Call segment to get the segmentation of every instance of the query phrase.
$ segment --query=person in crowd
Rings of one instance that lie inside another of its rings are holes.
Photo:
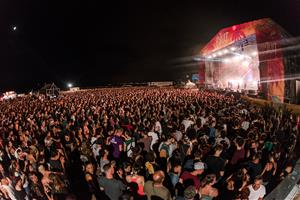
[[[115,160],[117,160],[121,157],[122,151],[123,153],[124,143],[122,137],[121,137],[123,133],[123,129],[119,128],[120,129],[116,129],[114,136],[111,138],[110,143],[112,144],[113,148],[113,156]]]
[[[165,175],[163,171],[156,171],[153,175],[153,181],[147,181],[145,184],[145,194],[147,195],[148,199],[149,200],[155,199],[157,197],[161,199],[168,200],[172,200],[171,195],[168,189],[164,186],[163,187],[163,182],[165,178]]]
[[[85,167],[85,178],[88,184],[89,188],[89,192],[93,195],[95,196],[95,198],[100,200],[101,199],[105,200],[106,198],[107,200],[109,199],[106,194],[102,191],[101,192],[100,187],[97,179],[97,175],[95,175],[95,172],[94,167],[92,163],[87,163]]]
[[[200,180],[198,176],[204,173],[205,167],[205,163],[201,162],[197,162],[195,163],[194,164],[194,171],[190,172],[186,171],[182,174],[179,180],[180,183],[184,184],[184,182],[188,180],[192,180],[193,182],[193,184],[197,190],[199,189],[201,185]]]
[[[105,175],[104,177],[99,177],[99,186],[103,188],[106,195],[112,200],[118,200],[121,195],[122,195],[123,191],[125,191],[126,187],[121,181],[115,179],[114,176],[114,165],[113,167],[110,163],[103,166]]]
[[[263,198],[266,194],[266,189],[264,185],[263,184],[263,180],[261,176],[256,176],[258,177],[255,177],[253,184],[252,184],[248,186],[250,193],[248,198],[252,200],[262,200]]]
[[[251,180],[254,180],[255,177],[259,175],[261,175],[262,171],[262,166],[260,162],[261,156],[261,155],[262,154],[258,153],[253,156],[252,161],[250,161],[247,165],[247,166]]]
[[[218,196],[218,189],[214,188],[213,186],[216,182],[216,176],[213,174],[209,174],[203,179],[201,183],[201,187],[199,191],[200,195],[202,200],[211,200],[216,197]]]
[[[215,154],[208,156],[207,160],[206,158],[207,169],[207,173],[211,174],[215,174],[217,178],[218,179],[224,176],[225,166],[225,162],[220,156],[223,150],[223,146],[221,145],[217,145],[214,149]]]
[[[132,174],[131,175],[127,175],[126,177],[126,181],[129,183],[131,183],[132,182],[137,184],[138,185],[138,189],[137,193],[142,196],[146,195],[145,194],[144,191],[144,187],[145,181],[143,176],[138,175],[139,169],[140,171],[140,166],[136,165],[137,166],[134,166],[132,170]]]

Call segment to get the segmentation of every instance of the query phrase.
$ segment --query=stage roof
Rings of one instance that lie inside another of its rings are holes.
[[[275,32],[279,30],[279,32],[281,32],[282,37],[288,37],[288,33],[271,19],[269,18],[264,18],[262,19],[256,20],[225,28],[221,29],[209,42],[209,43],[205,45],[202,49],[200,53],[203,57],[218,50],[226,47],[231,45],[237,41],[244,39],[242,38],[247,38],[248,36],[255,35],[258,33],[268,33],[268,34],[273,31]],[[272,41],[272,38],[270,38],[270,41]]]

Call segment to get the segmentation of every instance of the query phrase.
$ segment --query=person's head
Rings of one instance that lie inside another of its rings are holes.
[[[205,163],[201,162],[197,162],[195,163],[194,164],[194,171],[192,172],[194,176],[195,174],[196,176],[202,174],[204,172],[205,168]]]
[[[101,152],[99,152],[101,157],[108,156],[109,152],[107,149],[104,148],[99,151]]]
[[[227,180],[227,189],[230,190],[234,190],[234,186],[235,182],[234,182],[233,178],[229,178],[231,179]]]
[[[165,175],[163,171],[159,170],[159,171],[154,172],[153,177],[153,183],[157,185],[162,185],[163,182],[165,178]]]
[[[1,184],[4,185],[9,185],[9,182],[7,178],[6,177],[1,179]]]
[[[258,153],[256,153],[253,157],[252,161],[254,162],[252,163],[258,164],[261,158],[261,155]]]
[[[195,197],[197,193],[195,188],[194,186],[191,186],[187,187],[184,191],[184,200],[193,200]]]
[[[31,172],[35,171],[32,164],[28,164],[28,171]]]
[[[138,174],[141,168],[140,165],[136,164],[135,163],[132,167],[132,173],[134,174]]]
[[[293,169],[293,168],[292,164],[288,163],[286,166],[285,170],[287,173],[291,173]]]
[[[22,185],[22,179],[20,177],[17,177],[13,180],[12,185],[16,188],[17,187],[21,187]]]
[[[263,182],[263,180],[261,176],[256,176],[258,177],[255,177],[254,181],[252,185],[252,186],[254,190],[258,190],[261,186]]]
[[[203,186],[201,187],[204,187],[208,185],[212,186],[213,185],[216,183],[216,175],[212,174],[210,174],[206,175],[206,176],[202,181],[201,185]]]
[[[147,153],[146,156],[146,161],[149,161],[150,163],[155,161],[155,157],[156,158],[154,153],[155,152],[151,151]]]
[[[215,153],[215,155],[220,155],[221,154],[223,150],[223,146],[221,145],[216,145],[214,149]]]
[[[166,143],[169,143],[170,144],[175,142],[174,136],[173,138],[171,135],[167,137],[167,139]]]
[[[236,140],[236,143],[237,147],[241,148],[242,146],[243,148],[244,143],[244,139],[242,137],[238,137]]]
[[[36,184],[37,182],[38,184],[38,178],[36,174],[34,173],[29,173],[29,177],[30,181],[31,181]]]
[[[67,134],[64,136],[66,142],[69,142],[70,140],[70,136],[71,135]]]
[[[241,200],[248,200],[249,194],[250,196],[250,191],[248,187],[244,187],[241,192],[240,197]]]
[[[94,172],[94,167],[92,163],[88,163],[85,167],[85,172],[87,172],[91,174],[95,173]]]
[[[174,164],[173,171],[174,173],[179,174],[181,173],[182,167],[180,164]]]
[[[199,150],[195,151],[194,155],[195,157],[195,159],[201,159],[202,157],[202,152],[199,148]]]
[[[271,170],[273,167],[273,163],[269,161],[265,164],[267,165],[265,166],[267,171]]]
[[[105,164],[103,168],[104,172],[107,178],[108,177],[112,177],[114,174],[114,168],[112,164],[108,163],[109,164]]]
[[[0,164],[0,172],[4,171],[4,168],[1,162]]]
[[[39,171],[42,175],[46,170],[44,166],[45,165],[39,165],[38,168],[38,173]]]
[[[121,137],[123,133],[123,129],[121,128],[117,128],[115,131],[115,135]]]
[[[127,162],[125,163],[124,164],[124,169],[125,173],[130,173],[132,168],[132,167],[131,163]]]
[[[58,152],[59,151],[55,150],[51,152],[51,157],[53,158],[57,156],[58,156]]]

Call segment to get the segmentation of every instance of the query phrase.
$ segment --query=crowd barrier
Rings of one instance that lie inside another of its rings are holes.
[[[293,200],[296,198],[300,198],[299,196],[300,190],[299,186],[300,176],[300,159],[299,159],[296,164],[292,173],[285,178],[275,189],[264,198],[264,200]],[[272,101],[265,100],[261,99],[252,98],[247,96],[242,96],[243,99],[253,104],[260,106],[268,105],[272,106],[278,111],[281,109],[291,110],[290,111],[295,114],[300,115],[300,105],[291,104],[283,103],[275,103]]]
[[[281,182],[275,189],[264,198],[264,200],[291,200],[295,199],[299,195],[299,191],[300,191],[298,186],[300,178],[300,159],[299,159],[296,164],[292,173],[289,175],[283,180]]]
[[[277,110],[284,108],[292,111],[292,113],[296,114],[300,114],[300,105],[284,103],[275,103],[271,101],[267,100],[259,99],[246,96],[242,96],[243,99],[246,100],[251,103],[254,104],[258,105],[263,106],[267,104],[272,106]]]

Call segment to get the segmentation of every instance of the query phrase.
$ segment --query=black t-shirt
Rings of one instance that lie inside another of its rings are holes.
[[[20,200],[24,200],[26,197],[26,193],[24,189],[20,190],[21,191],[17,190],[14,190],[15,195],[16,199]]]
[[[225,162],[222,158],[211,155],[209,156],[208,156],[206,160],[207,168],[208,168],[207,171],[208,174],[215,174],[219,179],[220,173],[220,172],[225,170]]]
[[[229,199],[227,200],[231,199],[235,199],[237,195],[236,192],[237,194],[237,192],[233,190],[228,190],[225,186],[225,188],[221,190],[222,199]]]
[[[252,162],[249,162],[247,166],[248,170],[249,170],[249,174],[252,181],[256,176],[257,176],[261,174],[262,170],[262,167],[260,163],[256,164]]]

